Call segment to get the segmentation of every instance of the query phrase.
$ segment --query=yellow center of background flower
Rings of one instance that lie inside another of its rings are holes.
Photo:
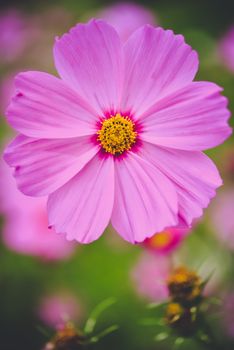
[[[135,124],[130,118],[126,116],[122,116],[118,113],[116,115],[102,121],[101,129],[97,132],[98,136],[98,140],[105,151],[111,154],[115,155],[119,155],[126,151],[131,149],[132,146],[136,141],[137,134],[135,130]]]
[[[172,236],[170,232],[168,231],[163,231],[163,232],[155,234],[154,236],[150,238],[148,244],[149,242],[150,247],[157,249],[164,248],[166,248],[172,241]]]

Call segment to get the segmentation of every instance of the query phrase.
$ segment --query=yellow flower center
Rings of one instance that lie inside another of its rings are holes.
[[[166,248],[172,241],[172,236],[169,231],[163,231],[163,232],[155,234],[154,236],[149,239],[149,243],[150,247],[157,249],[159,249]]]
[[[171,276],[172,280],[174,280],[175,283],[182,283],[191,281],[196,280],[197,280],[198,277],[196,273],[192,271],[187,270],[185,267],[180,267],[175,270],[174,275]]]
[[[136,141],[137,133],[135,130],[135,123],[127,116],[122,116],[118,113],[118,114],[102,121],[100,130],[97,133],[98,137],[97,139],[104,150],[109,153],[115,155],[119,155],[128,150],[130,150],[133,145]]]

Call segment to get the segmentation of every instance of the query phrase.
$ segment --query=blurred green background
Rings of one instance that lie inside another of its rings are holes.
[[[42,295],[65,289],[76,295],[83,307],[83,317],[80,321],[81,327],[94,306],[107,297],[116,297],[118,302],[102,315],[98,324],[98,330],[115,323],[120,325],[119,331],[103,339],[93,347],[97,349],[140,349],[172,349],[173,340],[158,343],[154,341],[154,336],[161,331],[160,327],[145,327],[140,324],[141,319],[154,313],[146,309],[146,302],[136,295],[130,276],[130,272],[142,251],[142,247],[130,245],[121,241],[107,230],[102,238],[90,245],[77,247],[77,252],[67,261],[47,263],[32,257],[16,253],[10,250],[2,243],[0,249],[0,350],[40,350],[48,339],[39,329],[43,324],[37,317],[35,309]],[[167,0],[149,1],[145,0],[138,3],[151,9],[157,18],[159,25],[184,35],[188,43],[199,52],[200,60],[200,68],[197,79],[214,81],[224,87],[224,93],[230,100],[230,109],[234,112],[234,76],[217,59],[215,53],[217,41],[234,22],[234,2],[222,0],[184,1]],[[8,8],[15,6],[33,18],[57,8],[69,14],[69,19],[63,24],[61,19],[48,29],[50,34],[47,39],[48,55],[46,63],[44,63],[43,53],[35,58],[25,57],[19,61],[1,67],[0,72],[2,79],[5,74],[23,69],[44,69],[48,65],[52,73],[52,53],[53,37],[68,29],[78,21],[84,21],[112,2],[91,0],[27,1],[20,0],[1,3],[1,12]],[[208,258],[213,257],[222,268],[222,287],[231,288],[234,281],[233,254],[221,247],[212,234],[206,214],[204,220],[199,223],[193,233],[176,253],[178,261],[197,268]],[[225,153],[234,146],[230,139],[226,144],[208,153],[216,161],[223,176],[229,180],[225,170]],[[234,342],[225,336],[223,332],[219,332],[224,348],[232,350]],[[2,118],[1,125],[1,134],[2,140],[9,131]],[[181,349],[201,349],[192,342],[187,344]],[[42,21],[37,26],[49,26]],[[4,217],[2,217],[2,227],[4,224]],[[220,327],[215,322],[214,327]],[[42,48],[44,41],[40,42]]]

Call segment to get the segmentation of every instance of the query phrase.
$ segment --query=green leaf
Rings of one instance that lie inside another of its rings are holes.
[[[164,306],[168,304],[168,302],[164,302],[162,303],[153,303],[147,304],[146,308],[147,307],[149,309],[154,309],[159,307]]]
[[[223,303],[221,299],[216,297],[210,297],[212,298],[208,298],[208,301],[212,304],[216,305],[221,306],[222,304]]]
[[[142,325],[147,326],[164,326],[165,324],[163,320],[162,319],[150,318],[145,318],[141,320],[138,322]]]
[[[199,339],[203,342],[207,344],[211,343],[210,342],[210,339],[208,335],[204,333],[200,333],[199,335]]]
[[[207,284],[210,280],[214,274],[215,272],[215,270],[211,271],[207,278],[203,281],[201,285],[202,289],[204,289]]]
[[[157,334],[154,339],[157,341],[163,341],[167,339],[169,335],[167,334],[169,333],[163,332],[158,334]]]
[[[174,344],[176,346],[173,346],[177,349],[184,343],[185,339],[182,337],[177,337]]]
[[[96,325],[97,321],[97,319],[103,312],[104,311],[111,306],[116,303],[117,300],[116,299],[112,297],[105,300],[98,304],[91,313],[90,316],[86,322],[85,326],[84,327],[84,332],[85,334],[89,334],[92,333]]]
[[[39,325],[37,325],[36,328],[39,332],[47,338],[49,339],[51,336],[49,333],[49,331],[45,328]]]
[[[197,307],[193,306],[195,307],[190,308],[191,315],[192,319],[191,317],[192,322],[196,322],[195,321],[197,317],[197,310],[198,312]]]

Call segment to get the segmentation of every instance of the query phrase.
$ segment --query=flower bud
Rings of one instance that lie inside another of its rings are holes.
[[[189,271],[186,267],[178,267],[169,277],[167,283],[170,296],[173,301],[177,301],[183,305],[188,304],[199,302],[201,300],[201,296],[203,285],[201,278],[197,274],[197,273],[193,271]]]

